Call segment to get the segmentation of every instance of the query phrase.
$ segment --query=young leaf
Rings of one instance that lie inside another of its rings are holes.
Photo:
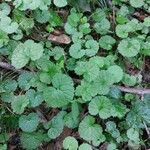
[[[63,148],[67,150],[77,150],[78,146],[78,141],[73,137],[69,136],[65,138],[63,142]]]
[[[30,114],[26,116],[27,115],[22,115],[19,119],[19,127],[25,132],[32,132],[36,130],[39,123],[39,119],[37,114],[35,113],[30,113]]]

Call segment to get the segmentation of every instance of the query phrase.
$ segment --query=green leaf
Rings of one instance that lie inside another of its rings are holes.
[[[105,18],[103,19],[98,22],[94,24],[94,28],[97,33],[102,34],[102,35],[107,33],[109,31],[110,27],[110,21],[109,23],[108,19]]]
[[[27,106],[28,106],[29,102],[29,99],[24,95],[18,95],[20,96],[16,96],[14,100],[12,101],[11,106],[13,110],[13,112],[17,113],[18,114],[22,114]]]
[[[107,97],[103,96],[98,96],[94,98],[93,98],[89,104],[88,110],[89,108],[89,113],[94,116],[98,114],[99,114],[100,118],[105,119],[110,118],[108,117],[112,116],[112,110],[111,112],[112,106],[112,105],[110,101]]]
[[[29,59],[30,58],[26,56],[24,52],[25,46],[24,48],[24,44],[20,43],[13,52],[11,60],[11,64],[17,69],[19,69],[23,67],[28,63]]]
[[[83,80],[82,82],[81,80],[81,85],[78,85],[76,88],[76,94],[75,92],[76,96],[81,96],[84,101],[87,102],[85,101],[90,101],[92,98],[93,97],[96,95],[97,95],[97,91],[93,83],[92,84],[89,82],[87,82]]]
[[[123,76],[123,72],[122,68],[117,65],[112,65],[114,66],[110,66],[108,69],[108,72],[111,76],[114,82],[115,83],[120,82],[122,80]]]
[[[150,56],[150,42],[148,41],[147,41],[142,44],[141,53],[147,56]]]
[[[48,10],[48,9],[51,4],[51,0],[41,0],[40,3],[39,8],[42,10]]]
[[[95,9],[97,10],[93,13],[92,17],[94,21],[98,22],[104,19],[105,17],[106,19],[106,15],[104,10],[99,8],[100,9]]]
[[[104,95],[108,94],[109,91],[111,86],[112,85],[114,81],[112,79],[111,74],[107,73],[109,72],[105,70],[101,70],[99,73],[98,77],[95,79],[94,84],[95,88],[99,94]]]
[[[120,99],[120,98],[122,95],[121,89],[120,91],[117,87],[111,87],[109,94],[109,96],[115,99]]]
[[[117,147],[115,143],[110,143],[112,144],[108,144],[107,149],[108,150],[117,150]]]
[[[145,19],[144,17],[144,22],[143,23],[146,27],[150,27],[150,17],[146,17]]]
[[[78,62],[75,69],[75,73],[78,75],[83,75],[84,79],[90,82],[96,79],[96,77],[98,77],[99,72],[100,68],[102,68],[104,64],[103,58],[101,57],[95,56],[97,57],[94,57],[90,58],[88,62],[86,60],[85,62],[81,61]]]
[[[97,64],[89,62],[79,62],[77,65],[76,69],[75,67],[75,73],[79,75],[83,75],[84,79],[90,82],[94,80],[96,80],[94,79],[98,76],[99,72],[99,68]]]
[[[124,24],[122,25],[117,25],[116,28],[116,33],[118,37],[123,38],[127,38],[130,31],[130,26],[128,26]]]
[[[26,116],[27,115],[22,115],[19,119],[19,127],[25,132],[32,132],[36,130],[39,123],[39,119],[37,114],[35,113],[30,113],[30,114]]]
[[[55,57],[53,58],[56,60],[58,60],[64,56],[64,49],[61,47],[57,46],[53,48],[51,52],[51,55]]]
[[[86,52],[83,48],[82,50],[82,47],[80,43],[74,43],[76,44],[72,44],[69,50],[70,56],[71,56],[76,59],[78,59],[84,56]]]
[[[16,81],[14,80],[8,79],[6,80],[2,83],[3,89],[5,92],[13,92],[17,89],[17,85],[18,86]]]
[[[55,0],[53,1],[56,6],[59,7],[65,7],[67,4],[67,0]]]
[[[0,150],[7,150],[7,144],[0,144]]]
[[[76,33],[77,31],[77,29],[73,26],[67,22],[64,27],[66,33],[72,35]]]
[[[85,143],[84,143],[79,146],[79,150],[92,150],[92,148],[89,144]]]
[[[18,27],[19,27],[18,23],[12,21],[11,18],[10,18],[7,16],[0,16],[0,30],[3,30],[1,31],[8,33],[6,34],[11,34],[17,31]]]
[[[123,118],[129,110],[129,109],[126,108],[126,106],[119,102],[115,102],[117,103],[113,103],[112,112],[112,113],[114,117]]]
[[[24,90],[28,90],[31,86],[30,82],[33,77],[33,74],[29,72],[24,72],[26,73],[22,73],[19,77],[18,80],[18,84],[20,88]]]
[[[7,93],[2,93],[1,96],[1,100],[4,102],[10,103],[14,100],[15,96],[13,92],[9,93],[5,92]]]
[[[30,104],[28,104],[32,107],[36,107],[40,105],[43,101],[43,97],[42,93],[38,92],[34,91],[36,90],[30,89],[26,92],[25,96],[26,95],[28,97]]]
[[[0,136],[0,143],[4,143],[8,141],[10,137],[10,135],[6,133],[1,133]]]
[[[34,10],[38,8],[40,8],[42,10],[47,10],[49,5],[51,4],[51,0],[43,0],[45,1],[41,0],[33,0],[29,1],[19,0],[15,0],[13,3],[17,9],[18,7],[19,10],[23,10],[21,11],[29,9],[30,10]]]
[[[49,21],[50,15],[49,11],[47,10],[40,10],[38,9],[34,11],[34,18],[35,18],[37,22],[42,23],[47,23]]]
[[[116,41],[113,37],[106,35],[104,36],[102,36],[99,41],[99,43],[100,47],[107,50],[111,50],[113,45],[117,42]]]
[[[52,81],[53,87],[50,87],[45,90],[44,91],[44,97],[47,104],[52,107],[61,107],[66,105],[73,100],[74,94],[74,87],[72,79],[68,76],[64,74],[56,74],[53,79]]]
[[[0,30],[0,48],[8,44],[9,40],[9,37],[8,36],[4,31]]]
[[[65,138],[63,142],[63,148],[69,150],[77,150],[78,146],[78,141],[73,137],[69,136]]]
[[[24,51],[25,55],[31,58],[31,60],[35,61],[36,60],[40,58],[43,54],[44,48],[43,50],[43,45],[39,43],[36,43],[32,40],[27,40],[24,44],[25,48]]]
[[[63,22],[61,17],[54,11],[50,11],[50,15],[49,20],[50,27],[52,27],[61,26]]]
[[[84,51],[86,51],[86,55],[90,57],[96,55],[96,53],[97,53],[99,49],[99,45],[97,41],[95,40],[89,40],[85,43],[85,47],[88,48]]]
[[[124,74],[123,83],[126,85],[130,86],[134,86],[135,85],[137,81],[137,77],[132,75],[126,74]]]
[[[56,116],[52,118],[52,120],[45,124],[45,128],[48,129],[49,129],[48,132],[48,136],[50,139],[54,139],[58,137],[63,131],[64,125],[64,120],[63,122],[64,114],[65,116],[66,112],[62,111],[60,112],[56,115]]]
[[[20,43],[13,52],[11,60],[12,61],[12,65],[17,69],[19,69],[23,67],[28,63],[30,59],[34,61],[37,60],[43,55],[43,51],[44,51],[43,47],[40,43],[36,43],[32,40],[27,40],[24,44]]]
[[[83,14],[81,13],[77,13],[75,9],[71,9],[71,12],[67,19],[67,21],[71,26],[76,27],[77,27],[78,24]]]
[[[132,6],[136,8],[142,7],[144,4],[144,0],[130,0],[131,7]]]
[[[123,40],[119,43],[118,48],[119,53],[126,57],[133,57],[137,55],[140,51],[141,45],[140,46],[140,41],[136,40],[138,39],[132,38],[128,38]]]
[[[80,137],[89,142],[93,142],[91,143],[95,146],[98,146],[101,142],[105,141],[105,137],[102,133],[102,128],[99,124],[95,124],[95,118],[91,116],[86,116],[81,122],[79,125],[79,127],[78,131],[80,135]]]
[[[19,24],[22,30],[26,31],[28,34],[28,31],[34,27],[34,22],[33,18],[28,18],[24,17],[23,19],[22,17],[20,24]]]
[[[116,126],[116,124],[112,121],[108,121],[106,124],[106,130],[105,128],[106,132],[107,132],[114,138],[117,140],[117,139],[121,139],[121,136],[119,131]],[[120,142],[120,141],[119,140],[119,142]]]
[[[70,128],[76,128],[78,126],[79,120],[79,115],[80,111],[79,113],[79,107],[77,103],[75,102],[73,102],[71,106],[71,112],[65,115],[64,120],[65,125]]]
[[[85,23],[80,25],[79,26],[79,31],[83,33],[83,34],[87,34],[91,32],[90,25],[89,23]]]
[[[44,83],[49,84],[51,83],[52,79],[48,72],[41,72],[39,75],[40,81]]]
[[[48,137],[46,136],[48,135],[44,134],[41,132],[26,133],[22,132],[24,133],[21,133],[21,137],[20,140],[21,138],[21,143],[24,149],[31,150],[37,149],[40,145],[42,142],[46,141]]]
[[[11,10],[10,6],[6,3],[4,2],[3,1],[0,5],[0,16],[6,16],[10,14]]]
[[[140,139],[139,138],[139,133],[136,129],[132,128],[131,128],[127,130],[127,136],[130,140],[136,142],[134,143],[139,143]]]

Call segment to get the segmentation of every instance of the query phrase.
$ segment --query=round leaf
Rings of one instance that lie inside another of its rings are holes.
[[[69,136],[65,138],[63,142],[63,148],[69,150],[77,150],[78,146],[78,142],[77,141],[74,137]]]
[[[54,4],[58,7],[63,7],[67,5],[67,0],[54,0]]]
[[[39,123],[39,119],[37,114],[35,113],[30,113],[30,114],[26,116],[27,115],[22,115],[19,119],[19,127],[25,132],[32,132],[36,130]]]
[[[141,46],[139,41],[138,40],[134,38],[135,39],[132,39],[128,38],[123,40],[119,43],[118,47],[119,53],[126,57],[133,57],[137,55],[140,51]]]

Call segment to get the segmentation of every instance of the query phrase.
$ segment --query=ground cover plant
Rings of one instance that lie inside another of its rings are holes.
[[[0,3],[0,150],[95,150],[145,150],[150,148],[150,56],[150,0],[1,0]]]

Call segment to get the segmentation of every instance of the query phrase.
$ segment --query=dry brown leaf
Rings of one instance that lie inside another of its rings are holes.
[[[69,44],[71,41],[70,37],[65,34],[58,35],[50,34],[48,38],[48,40],[49,40],[56,43],[61,44]]]

